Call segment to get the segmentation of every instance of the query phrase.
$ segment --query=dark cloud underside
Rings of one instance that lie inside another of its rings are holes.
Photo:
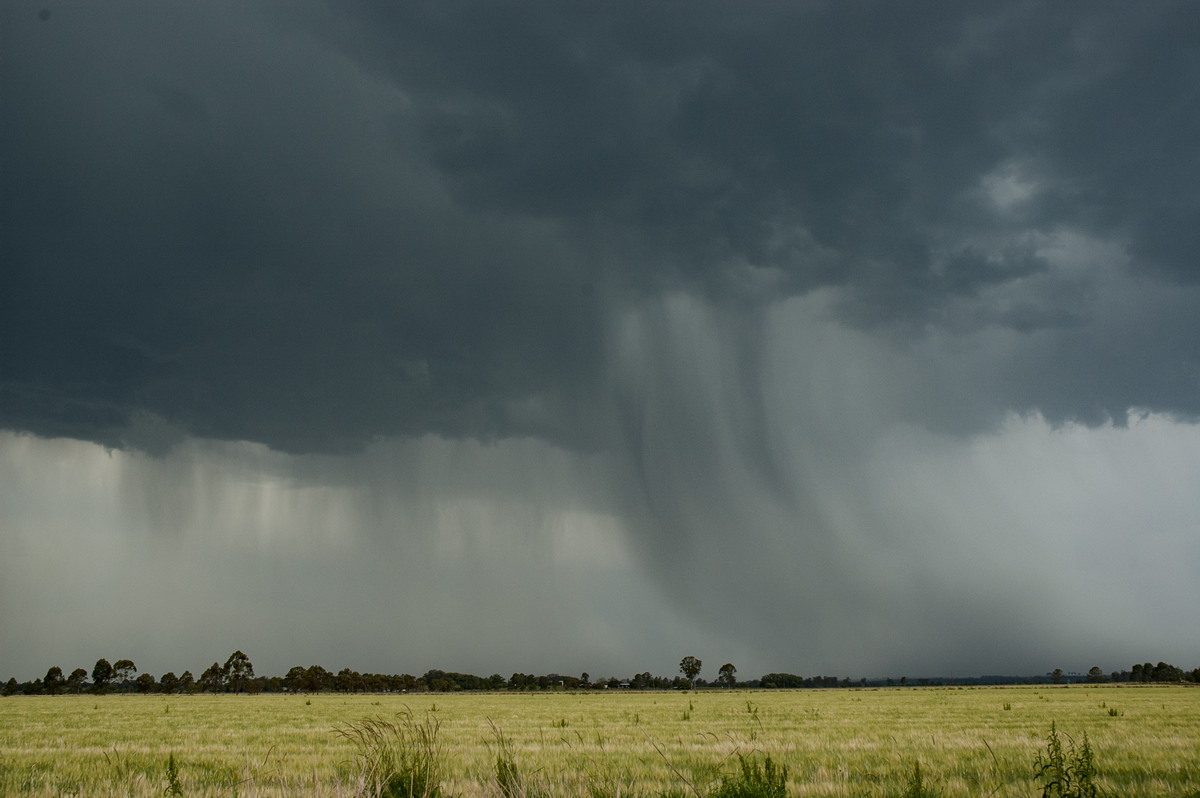
[[[600,387],[605,332],[615,303],[665,290],[691,290],[751,312],[762,301],[829,285],[843,288],[846,317],[862,324],[940,322],[948,305],[1047,271],[1030,237],[1068,227],[1127,247],[1132,272],[1190,285],[1196,272],[1200,58],[1189,40],[1199,15],[1192,4],[934,4],[915,9],[880,3],[396,4],[361,3],[342,9],[302,6],[293,14],[259,7],[65,6],[46,19],[13,4],[5,13],[3,163],[2,413],[6,427],[117,443],[134,414],[149,413],[187,434],[259,441],[294,451],[355,448],[376,437],[424,432],[487,437],[529,433],[594,446],[593,396]],[[1081,391],[1039,397],[1040,372],[1010,397],[1014,409],[1041,406],[1060,417],[1121,416],[1129,403],[1192,414],[1198,409],[1194,380],[1149,379],[1129,366],[1142,391],[1083,377]],[[1035,313],[990,313],[990,322],[1030,330],[1080,319],[1067,295]],[[980,186],[1007,173],[1021,201],[999,204]],[[1065,360],[1103,341],[1087,326],[1062,346]],[[1182,335],[1168,354],[1194,371],[1196,337]]]

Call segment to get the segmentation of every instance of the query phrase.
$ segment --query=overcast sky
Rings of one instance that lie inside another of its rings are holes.
[[[300,664],[380,672],[674,674],[684,654],[751,679],[770,671],[844,676],[1026,674],[1163,660],[1191,669],[1200,659],[1200,53],[1195,2],[781,2],[693,0],[346,2],[0,0],[0,679],[130,657],[147,672],[199,670],[241,648],[266,675]]]

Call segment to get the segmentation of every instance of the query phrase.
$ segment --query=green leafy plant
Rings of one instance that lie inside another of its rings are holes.
[[[178,768],[174,759],[173,752],[169,756],[166,770],[167,784],[163,792],[164,796],[183,796],[182,787],[179,780]]]
[[[1082,743],[1076,747],[1073,739],[1067,736],[1067,745],[1065,749],[1053,722],[1047,737],[1046,750],[1038,754],[1034,762],[1035,778],[1040,782],[1042,798],[1100,798],[1103,794],[1095,783],[1098,773],[1093,752],[1085,732],[1082,738]]]

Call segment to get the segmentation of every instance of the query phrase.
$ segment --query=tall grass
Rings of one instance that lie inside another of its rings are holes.
[[[336,727],[335,733],[352,744],[355,750],[359,795],[375,798],[442,798],[442,754],[438,741],[439,721],[430,714],[418,722],[407,709],[397,714],[395,721],[378,718],[370,718]]]
[[[925,775],[920,765],[919,761],[914,762],[912,771],[907,780],[904,791],[900,794],[900,798],[937,798],[938,793],[925,783]]]
[[[760,760],[739,754],[737,756],[738,767],[734,773],[724,776],[719,786],[710,794],[711,798],[786,798],[787,790],[788,768],[784,765],[777,765],[768,754]]]

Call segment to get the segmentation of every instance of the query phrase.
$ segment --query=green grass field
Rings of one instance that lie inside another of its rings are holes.
[[[501,738],[520,774],[523,794],[599,796],[708,793],[737,763],[737,756],[766,757],[789,768],[789,796],[900,796],[917,762],[928,790],[942,796],[1034,796],[1042,793],[1032,778],[1034,757],[1044,749],[1051,723],[1079,743],[1086,732],[1105,791],[1118,796],[1200,795],[1200,688],[1120,686],[640,693],[620,692],[520,694],[86,696],[0,698],[0,795],[164,795],[169,786],[168,760],[175,759],[179,792],[187,796],[365,795],[355,745],[335,730],[371,717],[394,721],[406,709],[420,728],[436,729],[444,791],[451,796],[504,796],[495,768]]]

